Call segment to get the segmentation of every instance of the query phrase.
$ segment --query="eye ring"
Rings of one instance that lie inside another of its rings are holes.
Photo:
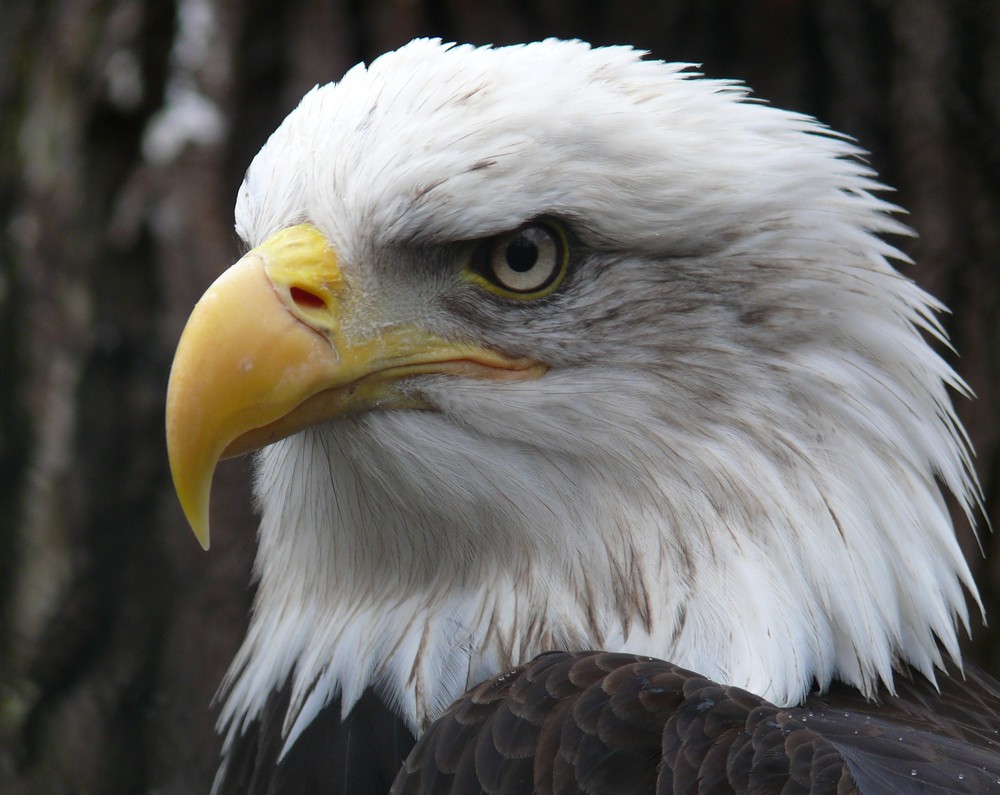
[[[471,269],[473,279],[493,292],[508,297],[527,299],[543,297],[556,289],[566,273],[569,260],[569,246],[565,232],[557,223],[546,220],[530,222],[486,240],[475,256]]]

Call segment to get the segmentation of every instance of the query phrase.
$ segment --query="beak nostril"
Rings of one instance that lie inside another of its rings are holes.
[[[317,309],[324,308],[326,304],[325,300],[320,296],[308,290],[293,285],[290,289],[290,296],[297,306],[303,309]]]

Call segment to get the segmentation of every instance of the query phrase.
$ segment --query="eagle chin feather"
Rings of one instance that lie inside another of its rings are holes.
[[[944,339],[937,303],[889,264],[907,259],[882,236],[907,233],[855,145],[811,119],[749,100],[745,88],[631,50],[551,40],[517,47],[475,48],[419,39],[308,93],[259,153],[247,173],[236,206],[237,231],[252,248],[280,229],[307,221],[329,239],[347,279],[379,297],[379,310],[352,314],[352,332],[369,332],[398,319],[417,322],[445,339],[473,341],[548,366],[541,379],[496,383],[432,374],[412,376],[405,388],[430,411],[372,411],[313,426],[257,453],[254,486],[261,517],[255,575],[259,585],[249,634],[230,671],[221,721],[229,748],[266,709],[270,692],[287,688],[282,754],[331,703],[345,716],[370,688],[418,734],[468,687],[548,650],[604,649],[654,656],[787,707],[839,679],[867,696],[894,686],[894,671],[911,666],[932,681],[947,659],[961,666],[956,627],[969,628],[966,596],[983,609],[954,533],[942,486],[972,515],[979,500],[968,444],[947,394],[966,387],[924,338]],[[447,276],[477,242],[540,218],[555,219],[569,231],[572,265],[562,287],[538,301],[501,299],[455,288]]]

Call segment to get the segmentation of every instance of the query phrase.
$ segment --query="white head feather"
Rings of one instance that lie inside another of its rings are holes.
[[[652,654],[787,705],[838,677],[869,694],[904,662],[932,677],[942,648],[958,661],[956,623],[968,624],[963,587],[978,600],[937,481],[970,511],[978,498],[967,447],[946,390],[963,386],[921,336],[942,337],[936,303],[886,262],[904,257],[878,235],[903,232],[854,146],[805,117],[747,100],[744,89],[619,49],[556,41],[500,49],[458,47],[420,39],[308,94],[255,158],[238,197],[237,230],[251,246],[283,227],[308,219],[329,237],[347,274],[379,299],[363,321],[374,326],[403,319],[543,361],[552,369],[540,380],[496,385],[438,376],[412,383],[437,412],[374,412],[312,428],[262,451],[255,485],[262,516],[256,572],[260,585],[249,635],[232,669],[223,721],[233,733],[259,713],[269,691],[291,679],[295,692],[287,718],[288,743],[337,694],[345,711],[372,684],[419,730],[470,684],[548,648],[603,648]],[[564,219],[577,239],[578,264],[563,290],[542,305],[504,307],[453,293],[427,261],[446,269],[454,243],[488,237],[540,216]]]

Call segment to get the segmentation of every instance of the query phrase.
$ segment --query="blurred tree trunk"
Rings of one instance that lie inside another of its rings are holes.
[[[954,362],[980,399],[958,404],[978,451],[977,463],[994,526],[1000,487],[1000,3],[936,0],[628,0],[552,0],[511,4],[497,0],[290,0],[284,4],[257,0],[0,0],[0,792],[183,793],[208,791],[218,752],[210,700],[245,630],[255,522],[250,512],[244,463],[224,464],[215,482],[212,552],[204,555],[190,535],[172,496],[162,434],[163,400],[171,353],[188,311],[207,284],[240,253],[231,228],[231,208],[243,171],[268,134],[312,84],[338,78],[348,66],[421,35],[497,44],[551,35],[641,46],[662,59],[700,62],[708,75],[742,78],[771,103],[809,112],[860,140],[921,236],[902,244],[916,259],[910,275],[954,309],[946,321],[960,356]],[[963,538],[995,624],[1000,612],[995,538],[984,535],[985,561],[969,533]],[[1000,638],[976,624],[971,654],[996,673]]]

